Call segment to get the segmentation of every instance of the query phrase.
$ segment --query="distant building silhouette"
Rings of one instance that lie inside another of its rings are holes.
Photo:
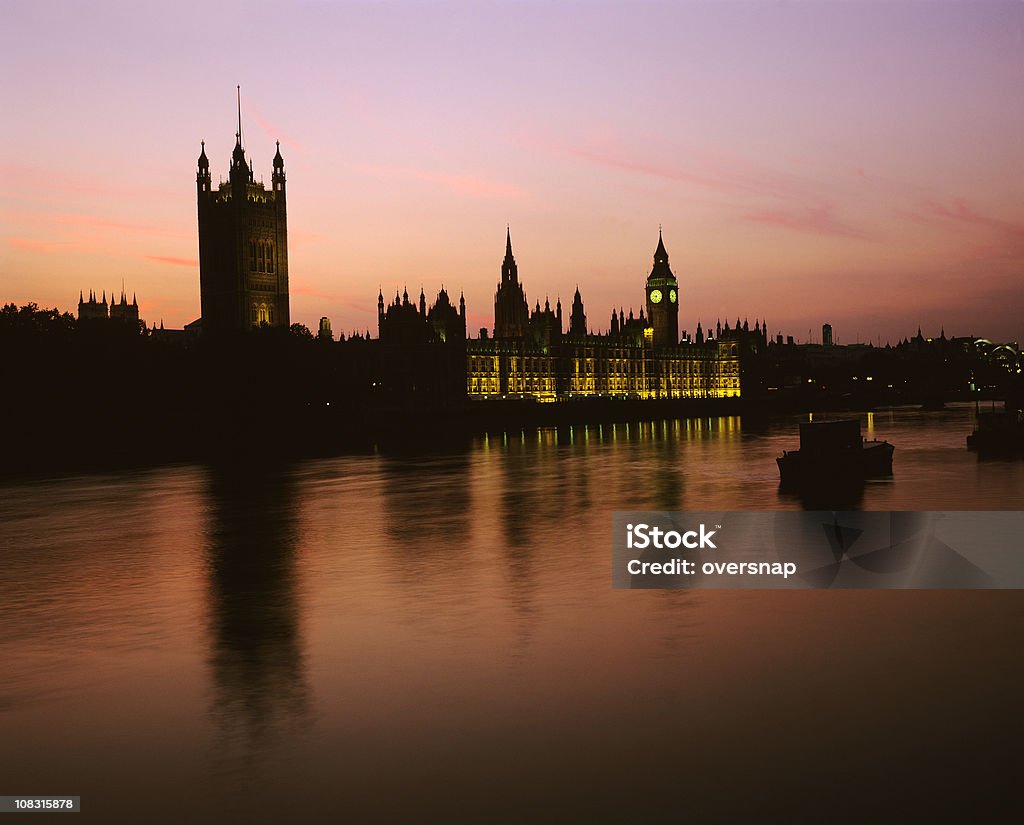
[[[112,299],[109,310],[111,320],[119,320],[128,323],[133,323],[137,325],[139,321],[139,309],[135,295],[133,295],[132,304],[128,304],[125,291],[122,289],[119,302],[115,303]]]
[[[466,311],[464,298],[460,297],[458,310],[454,306],[443,286],[429,310],[422,287],[418,302],[410,301],[407,288],[386,307],[382,291],[378,295],[379,372],[381,396],[389,400],[434,407],[447,406],[465,398],[466,338]]]
[[[385,307],[382,290],[378,296],[378,335],[381,342],[389,346],[466,341],[465,302],[461,296],[458,310],[452,305],[446,290],[442,287],[433,305],[427,310],[425,294],[421,288],[418,304],[410,301],[407,289],[400,296],[397,292],[393,301]]]
[[[205,152],[205,141],[198,161],[197,184],[202,325],[204,333],[220,333],[245,330],[257,326],[288,327],[290,322],[288,271],[285,171],[279,143],[273,160],[272,187],[268,190],[254,179],[251,163],[247,161],[241,138],[241,113],[239,104],[239,121],[228,181],[212,187],[209,161]]]
[[[81,291],[78,307],[78,317],[80,321],[113,320],[138,325],[140,318],[136,296],[133,295],[132,303],[128,303],[126,294],[123,288],[122,289],[119,301],[115,301],[113,291],[108,305],[104,291],[100,301],[96,301],[95,292],[91,290],[88,301],[84,300],[84,295]]]
[[[78,319],[81,321],[90,321],[109,318],[107,301],[104,293],[101,301],[97,302],[94,291],[90,290],[89,300],[85,301],[81,291],[78,306]]]
[[[825,323],[822,328],[822,345],[829,347],[833,345],[833,332],[831,324]]]

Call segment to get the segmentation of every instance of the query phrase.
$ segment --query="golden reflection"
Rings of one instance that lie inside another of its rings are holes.
[[[556,450],[560,447],[579,447],[593,440],[600,444],[624,441],[668,443],[709,439],[722,443],[739,443],[743,436],[742,418],[739,414],[714,417],[658,419],[629,422],[611,422],[606,430],[604,424],[580,424],[527,428],[520,430],[518,444],[523,447],[531,446],[542,451]],[[510,444],[508,431],[501,434],[502,451],[507,454]],[[489,451],[492,446],[490,435],[481,436],[483,452]]]

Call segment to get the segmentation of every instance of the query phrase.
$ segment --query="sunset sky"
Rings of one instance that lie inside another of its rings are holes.
[[[613,306],[639,309],[660,225],[681,292],[680,328],[767,317],[770,331],[819,340],[821,323],[832,322],[838,342],[894,340],[917,331],[1024,341],[1024,2],[961,3],[290,2],[153,5],[124,2],[0,2],[2,205],[0,209],[0,301],[75,308],[80,290],[137,292],[143,318],[179,327],[199,316],[195,165],[204,138],[215,182],[227,174],[235,129],[235,85],[242,84],[244,145],[268,185],[275,140],[280,140],[287,171],[292,320],[315,327],[320,316],[331,316],[335,332],[376,327],[376,291],[465,291],[472,330],[491,325],[507,223],[530,304],[561,295],[566,313],[578,283],[592,328],[606,329]]]

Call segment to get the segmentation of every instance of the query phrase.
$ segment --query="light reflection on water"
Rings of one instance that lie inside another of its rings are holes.
[[[351,456],[258,468],[189,467],[6,483],[0,501],[0,548],[6,568],[0,607],[0,792],[79,793],[98,822],[156,822],[335,820],[339,811],[357,821],[513,821],[605,817],[624,821],[678,809],[694,821],[757,817],[765,805],[793,806],[794,816],[859,820],[876,805],[976,814],[976,789],[996,790],[1018,773],[1024,601],[1019,593],[612,592],[608,534],[612,509],[794,509],[802,503],[779,493],[775,456],[796,445],[796,420],[760,424],[729,417],[566,428],[482,437],[442,454]],[[883,411],[864,419],[866,432],[897,444],[893,480],[867,486],[861,504],[867,509],[1015,509],[1024,490],[1024,461],[982,461],[962,447],[972,409],[943,412]],[[836,775],[858,774],[856,800],[836,788]],[[156,809],[171,786],[191,790]]]

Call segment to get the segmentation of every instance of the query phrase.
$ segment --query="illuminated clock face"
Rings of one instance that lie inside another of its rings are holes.
[[[675,303],[677,300],[677,292],[674,288],[669,291],[669,299],[671,303]]]
[[[652,303],[657,304],[661,302],[663,296],[661,291],[659,289],[655,289],[650,292],[650,299]]]

